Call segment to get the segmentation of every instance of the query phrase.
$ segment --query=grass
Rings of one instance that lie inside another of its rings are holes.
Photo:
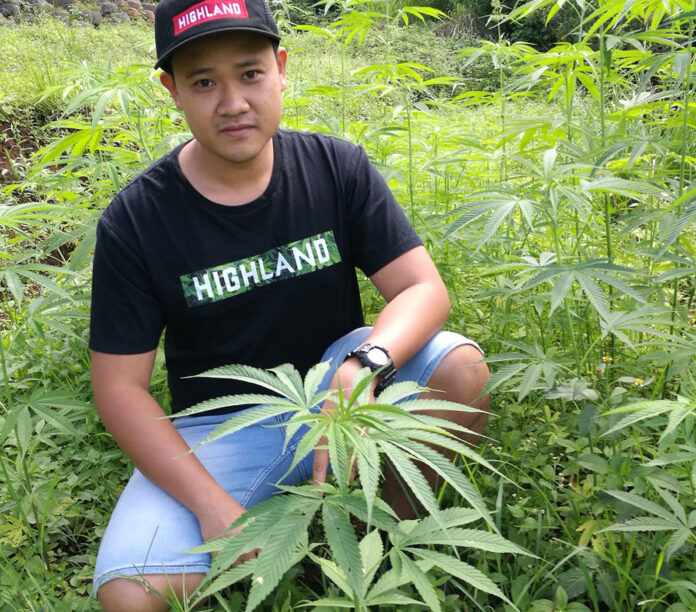
[[[154,65],[154,44],[150,25],[140,24],[116,24],[93,27],[68,27],[63,23],[46,16],[33,24],[21,24],[15,27],[5,29],[0,40],[0,53],[3,59],[0,69],[0,111],[10,116],[29,111],[43,117],[62,104],[59,99],[51,98],[38,102],[46,90],[64,82],[62,72],[76,64],[85,63],[101,66],[112,62],[114,57],[119,64],[125,63],[142,62]]]
[[[493,374],[494,418],[480,452],[505,478],[469,462],[462,463],[504,536],[540,558],[467,550],[466,561],[485,572],[520,610],[688,610],[696,606],[696,577],[693,566],[696,495],[694,283],[694,153],[691,69],[692,20],[670,18],[689,8],[674,0],[666,14],[646,22],[647,0],[634,3],[623,17],[620,2],[607,2],[582,28],[591,38],[561,45],[545,54],[500,40],[479,44],[442,37],[436,25],[404,31],[391,20],[369,28],[362,46],[334,23],[330,38],[313,30],[284,37],[291,52],[284,121],[290,128],[319,130],[343,136],[367,148],[435,258],[452,296],[453,312],[448,325],[479,340],[486,349]],[[150,70],[152,54],[146,29],[118,26],[73,30],[50,22],[10,30],[0,45],[9,61],[0,75],[3,112],[13,117],[58,117],[67,110],[69,116],[37,132],[37,141],[51,147],[26,161],[3,190],[2,328],[0,539],[0,609],[93,609],[88,582],[100,535],[123,482],[128,465],[91,410],[86,346],[91,228],[98,213],[121,184],[169,146],[183,126],[177,112],[153,112],[149,105],[159,91]],[[329,578],[306,567],[286,574],[265,607],[290,610],[302,601],[339,593]],[[449,584],[441,609],[514,609],[443,572],[428,579]],[[122,91],[132,103],[127,113],[116,94],[104,109],[98,137],[92,138],[96,100],[105,90]],[[369,319],[379,312],[382,301],[363,279],[364,304]],[[62,244],[70,244],[65,266],[45,267],[46,256]],[[166,385],[160,359],[152,386],[156,397],[166,404]],[[591,32],[591,25],[609,14],[619,19],[607,33]],[[448,505],[468,505],[447,483],[439,494]],[[640,46],[636,41],[649,38],[660,24],[661,46]],[[121,63],[104,71],[116,48]],[[243,587],[234,597],[238,608],[248,593]],[[470,46],[460,57],[452,48]],[[38,102],[48,85],[52,94]]]

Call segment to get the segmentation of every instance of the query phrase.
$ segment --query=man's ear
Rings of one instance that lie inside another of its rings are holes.
[[[163,71],[160,74],[160,81],[164,87],[168,90],[174,101],[176,106],[180,110],[182,110],[179,101],[179,97],[178,92],[175,81],[173,76],[167,72]]]
[[[287,55],[287,50],[283,47],[278,47],[276,55],[277,64],[281,82],[281,90],[284,91],[287,85],[286,64],[288,53]]]

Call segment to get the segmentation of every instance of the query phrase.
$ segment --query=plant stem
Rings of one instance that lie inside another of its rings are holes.
[[[6,397],[5,404],[5,412],[7,413],[11,410],[12,402],[12,398],[7,369],[5,349],[4,348],[4,343],[5,337],[3,336],[0,340],[0,364],[2,368],[3,382]]]

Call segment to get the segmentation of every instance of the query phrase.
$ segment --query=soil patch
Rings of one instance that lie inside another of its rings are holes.
[[[19,126],[7,120],[0,122],[0,184],[15,182],[19,179],[24,169],[24,160],[36,151],[38,147],[34,143],[29,127],[23,126]]]

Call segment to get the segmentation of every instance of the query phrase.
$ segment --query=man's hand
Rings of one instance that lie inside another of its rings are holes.
[[[344,397],[348,396],[352,393],[353,383],[353,378],[363,367],[359,360],[354,357],[345,361],[337,370],[332,380],[330,387],[332,389],[338,389],[339,381]],[[325,481],[329,463],[329,455],[327,447],[327,440],[323,435],[319,440],[317,447],[314,452],[313,469],[313,484],[319,484]],[[321,412],[329,415],[336,410],[333,402],[326,400],[322,406]],[[370,393],[370,402],[374,402],[374,390],[379,380],[373,379],[371,384]],[[350,467],[350,480],[352,481],[356,474],[357,466],[355,461]]]
[[[246,511],[244,507],[228,495],[226,499],[224,497],[216,503],[198,513],[198,518],[201,528],[201,532],[204,542],[218,537]],[[248,560],[257,557],[261,549],[256,549],[242,555],[233,563],[233,567]],[[226,534],[226,537],[232,537],[241,531],[244,527],[239,527]]]

